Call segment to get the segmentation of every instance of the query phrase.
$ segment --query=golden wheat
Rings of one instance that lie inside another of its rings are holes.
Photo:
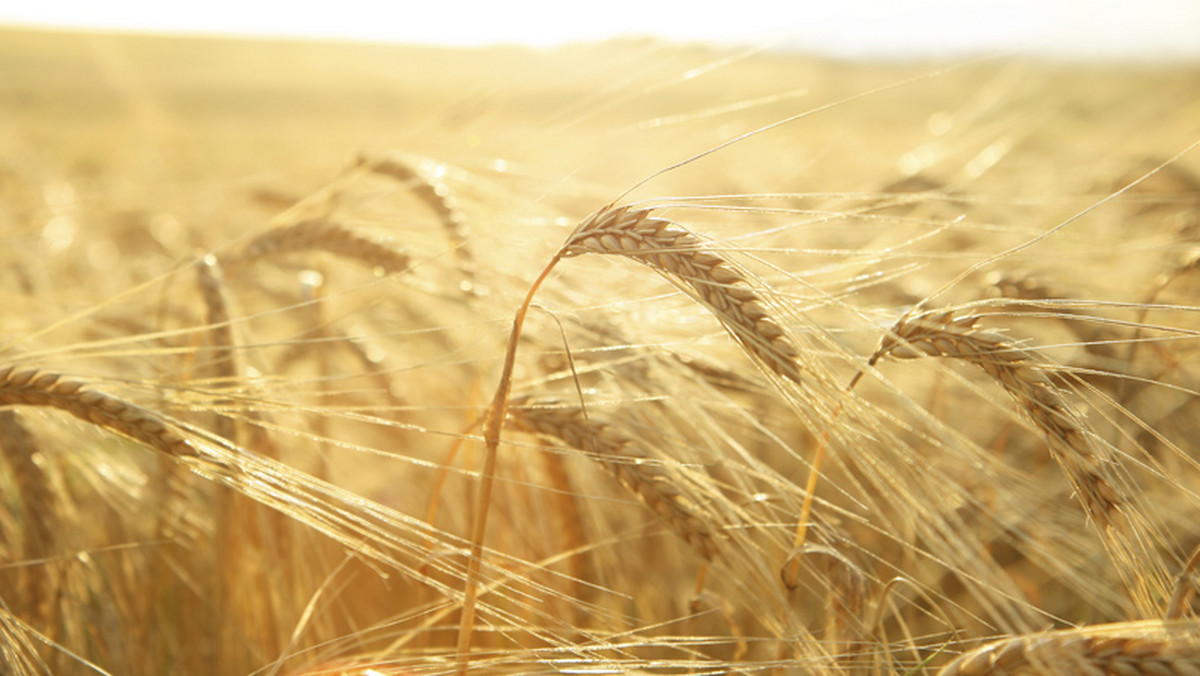
[[[1002,386],[1049,441],[1049,450],[1071,483],[1086,512],[1101,531],[1112,552],[1114,563],[1122,570],[1143,613],[1154,615],[1159,610],[1156,604],[1169,587],[1162,561],[1149,547],[1145,523],[1127,497],[1116,489],[1115,462],[1085,420],[1069,401],[1062,387],[1053,381],[1058,369],[1031,346],[1018,344],[1003,334],[980,328],[978,315],[958,315],[953,311],[943,310],[902,317],[890,330],[868,362],[874,364],[886,356],[902,359],[929,356],[960,359],[976,365]]]
[[[196,449],[173,425],[149,410],[92,388],[82,381],[72,379],[64,375],[28,367],[11,366],[0,367],[0,405],[48,406],[60,409],[80,419],[108,430],[141,442],[176,459],[196,456]]]
[[[1086,629],[1043,633],[998,640],[958,658],[939,671],[939,676],[1041,676],[1075,674],[1082,676],[1195,676],[1200,673],[1200,640],[1194,624],[1169,624],[1153,623],[1148,625],[1128,624],[1090,627]]]
[[[576,407],[568,407],[556,402],[538,402],[517,399],[510,410],[511,422],[518,429],[552,438],[570,448],[585,451],[601,463],[650,510],[665,521],[681,538],[708,560],[717,556],[721,548],[719,530],[705,514],[705,510],[691,501],[678,487],[672,477],[628,436],[622,433],[614,424]]]
[[[285,226],[280,226],[267,231],[251,240],[239,251],[223,259],[223,263],[229,268],[242,267],[254,260],[305,251],[323,251],[342,256],[388,273],[402,272],[410,267],[409,257],[389,244],[377,241],[347,226],[323,219],[309,219]]]
[[[449,237],[455,253],[464,263],[472,263],[472,256],[467,244],[471,234],[466,219],[449,186],[441,177],[444,167],[430,161],[393,153],[382,157],[359,156],[358,164],[375,173],[393,178],[408,186],[413,193],[436,214]],[[465,272],[470,275],[469,267]]]
[[[255,46],[101,36],[52,38],[5,33],[1,52],[0,225],[6,244],[0,410],[0,430],[5,472],[0,475],[0,672],[403,676],[438,673],[716,673],[902,676],[1060,673],[1197,676],[1190,561],[1165,612],[1170,623],[1107,624],[1163,615],[1168,575],[1198,540],[1195,253],[1195,70],[1060,68],[1002,60],[923,70],[633,43],[546,52],[365,49],[321,45]],[[898,322],[850,390],[842,387],[879,343],[878,317],[941,297],[995,314],[925,313]],[[676,287],[640,283],[622,261],[562,261],[587,254],[624,257],[650,267]],[[961,374],[884,363],[931,355],[975,364]],[[124,453],[104,433],[129,437],[157,453]],[[527,290],[504,345],[498,319]],[[627,203],[652,182],[656,200]],[[100,427],[95,435],[50,408]],[[501,351],[500,383],[486,408]]]
[[[643,263],[692,289],[703,304],[719,319],[736,341],[771,371],[797,384],[801,383],[801,374],[797,359],[799,354],[788,336],[771,315],[762,297],[746,284],[747,278],[719,254],[707,250],[697,236],[673,221],[652,215],[653,209],[610,205],[597,211],[579,224],[560,250],[564,258],[588,253],[621,255]]]

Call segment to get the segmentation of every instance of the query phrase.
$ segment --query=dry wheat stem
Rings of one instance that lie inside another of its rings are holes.
[[[1085,420],[1068,401],[1062,388],[1051,379],[1056,368],[1032,348],[1020,346],[1005,335],[978,328],[978,315],[958,316],[952,311],[930,311],[903,318],[892,328],[868,363],[873,365],[886,355],[901,359],[928,356],[962,359],[976,365],[1000,384],[1047,439],[1050,452],[1071,483],[1087,514],[1100,530],[1116,566],[1122,573],[1142,611],[1150,615],[1158,615],[1153,610],[1156,600],[1165,594],[1166,585],[1161,563],[1138,531],[1131,528],[1136,515],[1126,497],[1114,486],[1111,462]]]
[[[1167,625],[1163,627],[1141,628],[1138,623],[1116,625],[1019,636],[993,642],[956,659],[941,670],[938,676],[1039,676],[1064,675],[1091,676],[1200,676],[1200,638],[1193,627]]]
[[[16,501],[22,525],[19,549],[12,550],[19,560],[36,561],[45,558],[53,549],[63,528],[58,501],[44,467],[46,456],[40,453],[35,439],[11,410],[0,410],[0,453],[6,462],[16,489]],[[27,616],[39,623],[51,616],[54,598],[51,575],[23,568],[18,574],[17,583],[24,592],[17,599],[26,609]]]
[[[25,558],[34,559],[41,558],[55,538],[53,525],[56,520],[55,496],[38,461],[39,452],[33,437],[13,411],[0,410],[0,452],[9,466],[16,487],[18,503],[25,518],[26,528],[23,554]]]
[[[569,257],[590,253],[622,255],[645,264],[675,281],[686,284],[748,353],[771,371],[797,384],[801,383],[798,352],[785,332],[770,314],[762,298],[748,284],[749,280],[723,257],[705,249],[701,239],[676,222],[652,215],[653,208],[636,208],[610,204],[593,214],[578,226],[561,249],[560,256]]]
[[[385,243],[377,241],[341,224],[323,219],[311,219],[271,229],[248,242],[243,249],[224,260],[226,267],[241,266],[258,259],[309,250],[326,251],[390,273],[401,272],[409,268],[410,260],[408,256]]]
[[[590,453],[648,508],[667,523],[681,538],[707,559],[711,560],[720,553],[720,541],[710,519],[704,516],[702,508],[685,495],[661,466],[647,461],[649,457],[632,438],[622,433],[613,423],[584,414],[584,409],[546,402],[540,405],[533,405],[526,399],[509,407],[512,424],[518,429],[554,439],[570,448],[583,450]]]
[[[485,452],[484,466],[481,472],[476,511],[473,521],[471,544],[463,596],[463,607],[457,642],[458,674],[465,674],[469,667],[483,546],[495,473],[497,456],[504,423],[507,417],[512,378],[518,344],[524,322],[536,291],[547,278],[562,256],[556,253],[532,284],[515,315],[507,345],[499,383],[484,422]]]

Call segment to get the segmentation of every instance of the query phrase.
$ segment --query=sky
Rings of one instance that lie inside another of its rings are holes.
[[[612,0],[581,2],[566,0],[418,1],[340,0],[307,3],[249,0],[208,0],[180,3],[146,2],[139,0],[39,0],[0,3],[0,24],[28,26],[274,37],[326,38],[451,45],[522,44],[541,47],[567,42],[600,40],[620,35],[654,36],[675,41],[702,41],[726,44],[767,44],[838,57],[959,56],[980,53],[1013,52],[1082,59],[1200,59],[1200,0],[826,0],[820,4],[799,0],[717,0],[703,10],[701,1]]]

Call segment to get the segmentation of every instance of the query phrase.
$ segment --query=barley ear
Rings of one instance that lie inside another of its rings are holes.
[[[724,257],[706,248],[701,239],[678,223],[653,215],[653,209],[608,205],[584,220],[569,237],[559,253],[563,258],[591,253],[623,256],[647,265],[674,283],[681,284],[717,318],[735,340],[754,359],[772,372],[796,384],[802,383],[797,351],[788,335],[771,314],[767,303],[749,284],[749,279]]]
[[[1055,380],[1061,370],[1030,345],[1020,345],[1006,335],[978,327],[979,315],[958,316],[954,311],[942,310],[902,318],[885,337],[868,362],[873,365],[886,356],[904,359],[926,356],[960,359],[976,366],[1002,386],[1023,413],[1044,435],[1049,451],[1070,482],[1088,517],[1098,528],[1115,566],[1122,574],[1140,610],[1148,616],[1158,616],[1158,600],[1165,596],[1169,587],[1161,561],[1149,542],[1157,538],[1144,531],[1149,527],[1134,508],[1128,496],[1119,489],[1117,466],[1099,439],[1069,399],[1067,391]]]
[[[1141,628],[1139,623],[1123,624],[1027,635],[998,640],[957,658],[939,672],[939,676],[1045,676],[1050,674],[1098,676],[1193,676],[1200,673],[1200,639],[1193,628],[1172,626]]]
[[[195,448],[167,421],[149,410],[89,387],[84,383],[59,374],[27,367],[10,366],[0,367],[0,406],[9,405],[47,406],[60,409],[80,419],[112,432],[135,440],[175,458],[193,457],[197,455]]]

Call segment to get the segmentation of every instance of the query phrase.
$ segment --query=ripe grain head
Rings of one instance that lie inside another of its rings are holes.
[[[700,238],[675,222],[653,215],[653,209],[610,205],[593,214],[578,225],[561,249],[563,257],[592,253],[624,256],[645,264],[677,283],[685,284],[700,302],[713,313],[731,335],[749,354],[770,371],[798,385],[802,382],[799,354],[791,339],[773,317],[766,302],[748,283],[746,276],[722,256],[708,249]]]
[[[1002,639],[988,644],[956,659],[939,671],[939,676],[1045,676],[1051,674],[1142,676],[1193,676],[1200,673],[1200,638],[1195,623],[1164,624],[1159,622],[1097,625],[1083,629],[1041,633]]]

